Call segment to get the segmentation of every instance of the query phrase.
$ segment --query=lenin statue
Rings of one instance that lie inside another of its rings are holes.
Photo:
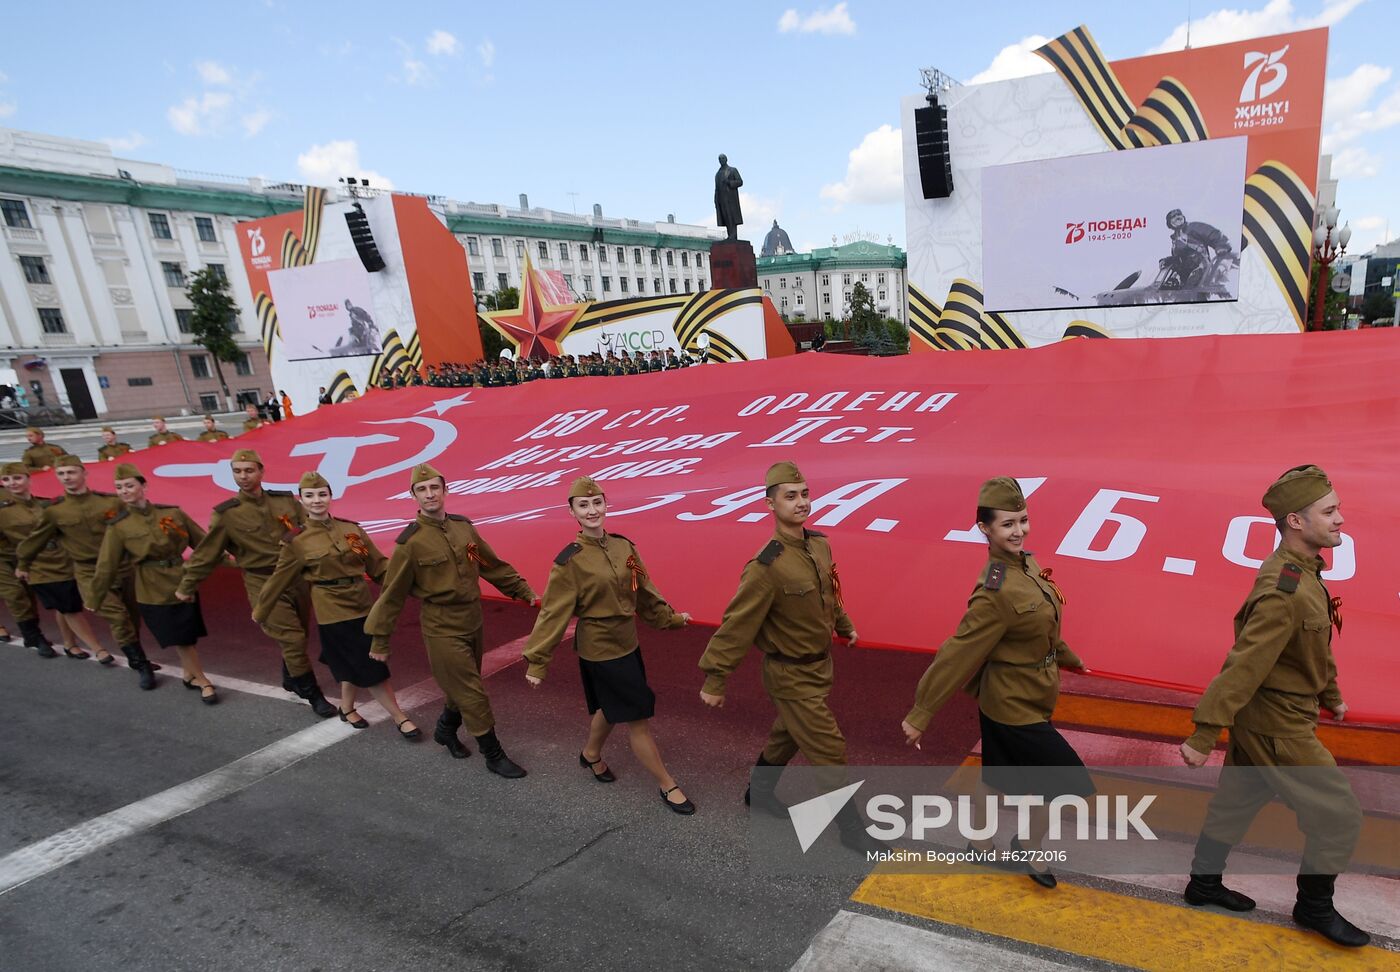
[[[718,158],[720,165],[715,177],[715,203],[717,224],[726,228],[728,240],[737,240],[737,227],[743,223],[738,190],[744,184],[738,169],[728,165],[727,156],[721,153]]]

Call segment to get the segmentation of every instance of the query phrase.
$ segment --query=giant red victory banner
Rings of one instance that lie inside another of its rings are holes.
[[[236,446],[256,447],[266,462],[268,483],[292,489],[301,471],[317,467],[337,487],[336,515],[361,520],[387,551],[416,508],[407,491],[410,468],[431,461],[450,481],[452,510],[472,517],[497,550],[542,590],[553,557],[576,533],[564,496],[573,477],[591,474],[607,489],[610,528],[637,541],[654,580],[675,606],[710,624],[719,620],[745,562],[765,544],[771,528],[760,485],[770,463],[791,458],[801,466],[815,495],[809,526],[831,536],[848,609],[866,646],[931,651],[954,630],[987,552],[973,522],[978,485],[993,475],[1017,476],[1028,496],[1032,527],[1028,546],[1067,593],[1064,636],[1097,675],[1198,690],[1217,672],[1233,638],[1232,619],[1277,536],[1259,498],[1279,472],[1305,462],[1324,466],[1343,500],[1345,542],[1327,555],[1329,590],[1343,599],[1344,631],[1333,638],[1342,689],[1356,719],[1400,722],[1400,514],[1393,494],[1400,471],[1400,343],[1390,331],[1354,333],[1080,341],[1028,350],[876,360],[814,354],[641,376],[544,381],[514,388],[382,390],[228,442],[177,444],[136,454],[156,502],[174,502],[200,517],[234,488],[226,460]],[[93,483],[108,487],[111,467],[95,467]],[[882,652],[869,651],[860,664],[879,667]]]

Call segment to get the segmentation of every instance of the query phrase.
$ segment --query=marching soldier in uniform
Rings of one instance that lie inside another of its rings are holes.
[[[0,467],[0,483],[9,494],[0,503],[0,593],[18,623],[26,646],[35,648],[40,657],[53,657],[57,654],[41,629],[34,603],[35,596],[44,607],[55,612],[65,645],[65,654],[74,660],[88,658],[90,653],[74,644],[78,638],[96,653],[103,664],[112,664],[114,656],[99,645],[85,616],[70,559],[53,537],[39,549],[28,569],[29,582],[24,584],[16,575],[18,545],[32,533],[42,511],[51,501],[31,495],[29,469],[22,462],[12,462]]]
[[[182,666],[182,682],[188,690],[198,690],[205,705],[218,703],[216,690],[203,671],[195,645],[207,632],[198,601],[184,602],[174,595],[182,577],[183,551],[196,546],[206,532],[179,507],[153,504],[146,498],[146,481],[139,468],[130,463],[119,463],[114,471],[115,490],[126,507],[111,519],[102,541],[92,590],[107,590],[127,563],[134,564],[136,600],[141,617],[161,648],[175,647]]]
[[[322,650],[320,660],[341,684],[340,720],[357,729],[368,728],[368,723],[355,709],[357,688],[366,688],[392,717],[402,737],[413,741],[422,734],[399,706],[391,685],[389,668],[382,660],[369,657],[373,642],[363,626],[374,600],[365,575],[381,583],[388,562],[357,522],[334,518],[330,513],[332,491],[328,481],[317,472],[306,472],[299,481],[298,498],[306,512],[304,527],[291,527],[282,538],[277,567],[262,589],[253,610],[253,619],[261,624],[276,607],[282,594],[300,580],[310,585]]]
[[[98,450],[98,457],[100,461],[112,461],[131,452],[133,448],[130,444],[118,441],[117,435],[112,427],[103,427],[101,433],[104,443]]]
[[[148,447],[162,446],[171,442],[184,441],[184,437],[180,434],[169,430],[164,417],[158,416],[152,419],[154,433],[148,438]]]
[[[230,434],[218,428],[215,420],[211,414],[206,414],[203,418],[203,423],[204,429],[198,437],[198,441],[221,441],[231,438]]]
[[[541,684],[553,654],[572,618],[580,619],[574,638],[587,707],[591,718],[588,736],[579,758],[580,765],[591,770],[595,779],[606,784],[617,779],[602,758],[602,748],[615,724],[626,723],[633,755],[656,778],[663,802],[676,814],[693,815],[695,808],[665,767],[650,727],[656,698],[648,684],[636,630],[636,615],[658,629],[681,628],[691,619],[688,614],[675,612],[652,583],[632,541],[605,531],[607,506],[604,492],[592,478],[580,477],[569,489],[569,510],[581,529],[577,537],[556,556],[537,620],[523,654],[529,664],[526,677],[532,687]]]
[[[432,738],[456,758],[467,758],[471,752],[458,740],[457,729],[464,723],[477,741],[490,771],[506,778],[523,778],[527,773],[506,755],[495,733],[495,719],[479,672],[484,651],[484,628],[479,581],[483,577],[507,596],[532,604],[537,599],[533,590],[511,565],[501,560],[465,516],[445,512],[445,478],[429,464],[420,464],[411,471],[411,491],[420,509],[414,521],[397,536],[379,599],[365,624],[374,641],[372,658],[386,660],[390,650],[390,638],[408,596],[421,598],[420,621],[431,670],[446,699]]]
[[[113,495],[90,490],[86,483],[86,471],[81,459],[67,454],[56,461],[55,474],[66,492],[44,508],[32,533],[18,546],[16,576],[28,582],[30,569],[50,540],[56,539],[71,560],[81,600],[64,613],[72,613],[85,604],[106,620],[131,669],[138,673],[140,687],[147,690],[155,688],[154,665],[144,653],[133,618],[121,594],[130,580],[129,572],[114,577],[117,587],[97,589],[94,585],[97,558],[106,529],[122,508],[122,502]],[[99,661],[109,663],[103,656],[99,653]]]
[[[838,573],[826,535],[803,527],[812,506],[806,479],[792,462],[778,462],[768,470],[765,480],[767,505],[775,517],[774,537],[744,568],[738,588],[698,664],[706,676],[700,697],[707,706],[722,707],[727,679],[754,645],[763,653],[762,682],[778,713],[765,747],[756,761],[758,767],[783,767],[800,751],[814,766],[842,768],[829,776],[843,779],[847,745],[827,702],[833,683],[833,663],[830,652],[833,631],[855,645],[857,632],[842,603]],[[882,846],[870,838],[854,808],[848,803],[836,817],[842,844],[862,852]],[[778,772],[760,773],[745,794],[745,802],[779,816],[786,816],[774,793]]]
[[[36,427],[29,427],[26,431],[26,437],[30,444],[23,454],[21,460],[32,472],[54,467],[56,459],[67,454],[65,449],[57,445],[46,442],[43,429]]]
[[[1015,479],[1003,476],[982,484],[977,499],[977,526],[988,541],[989,555],[956,633],[943,643],[918,685],[915,704],[902,725],[908,744],[917,745],[932,718],[960,687],[978,699],[982,746],[982,782],[973,805],[975,827],[984,828],[987,787],[1005,794],[1039,794],[1045,804],[1030,810],[1028,845],[1012,838],[1012,851],[1038,850],[1049,828],[1048,804],[1059,795],[1093,795],[1095,788],[1080,758],[1050,722],[1060,690],[1060,666],[1083,670],[1082,662],[1060,637],[1062,609],[1066,601],[1060,587],[1023,547],[1030,525],[1024,493]],[[1052,872],[1022,861],[1032,880],[1045,888],[1057,887]],[[991,851],[991,844],[969,843],[975,851]],[[1056,767],[1041,773],[1026,767]]]
[[[1324,471],[1313,464],[1289,469],[1269,487],[1262,501],[1281,533],[1281,544],[1261,565],[1251,591],[1234,619],[1235,641],[1219,673],[1210,683],[1193,713],[1196,731],[1180,748],[1184,762],[1193,767],[1204,765],[1223,728],[1230,729],[1224,767],[1198,840],[1184,899],[1192,905],[1217,904],[1234,911],[1252,910],[1255,901],[1222,885],[1222,875],[1228,853],[1244,836],[1258,811],[1277,794],[1294,812],[1305,836],[1293,921],[1349,948],[1367,945],[1371,937],[1336,912],[1332,899],[1337,874],[1347,867],[1360,834],[1363,814],[1349,783],[1316,735],[1320,705],[1340,722],[1348,711],[1339,688],[1331,641],[1333,626],[1341,633],[1341,599],[1331,597],[1320,574],[1327,568],[1319,552],[1342,544],[1340,501]]]
[[[258,407],[255,403],[250,403],[245,406],[245,419],[242,425],[244,434],[259,429],[266,423],[260,418]]]
[[[214,506],[207,533],[187,562],[175,597],[183,601],[193,601],[197,588],[223,561],[226,553],[233,556],[240,571],[250,606],[256,605],[263,587],[273,572],[279,556],[279,537],[302,522],[304,511],[289,491],[263,489],[263,464],[257,452],[250,449],[237,449],[229,463],[239,494]],[[261,626],[265,634],[279,645],[282,656],[282,687],[307,701],[319,717],[326,718],[336,715],[336,708],[325,699],[307,654],[310,596],[305,584],[293,582],[269,611]]]

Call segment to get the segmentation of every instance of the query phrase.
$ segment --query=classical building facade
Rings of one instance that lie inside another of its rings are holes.
[[[906,322],[905,278],[907,262],[905,252],[897,246],[857,240],[843,245],[815,249],[808,253],[792,253],[758,257],[757,264],[759,283],[782,315],[789,320],[841,319],[849,315],[849,299],[856,283],[863,284],[870,293],[879,315]]]
[[[240,360],[221,366],[232,396],[243,401],[264,399],[273,391],[236,235],[239,221],[302,209],[304,186],[181,172],[161,164],[116,158],[105,144],[0,128],[0,385],[19,383],[32,404],[58,405],[80,418],[121,418],[223,409],[224,402],[211,355],[191,340],[186,288],[189,275],[208,266],[227,277],[240,313]],[[576,215],[529,207],[523,197],[519,208],[428,198],[465,249],[477,297],[518,284],[526,252],[536,267],[560,271],[578,299],[610,299],[704,290],[709,281],[708,248],[723,231],[667,221],[655,222]]]

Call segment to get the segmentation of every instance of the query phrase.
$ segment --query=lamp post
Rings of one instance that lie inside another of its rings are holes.
[[[1312,257],[1319,267],[1318,282],[1315,298],[1313,318],[1308,329],[1314,331],[1322,330],[1325,316],[1325,302],[1329,284],[1331,264],[1344,253],[1351,236],[1349,223],[1337,230],[1339,211],[1337,207],[1326,207],[1321,211],[1319,221],[1313,235]]]

